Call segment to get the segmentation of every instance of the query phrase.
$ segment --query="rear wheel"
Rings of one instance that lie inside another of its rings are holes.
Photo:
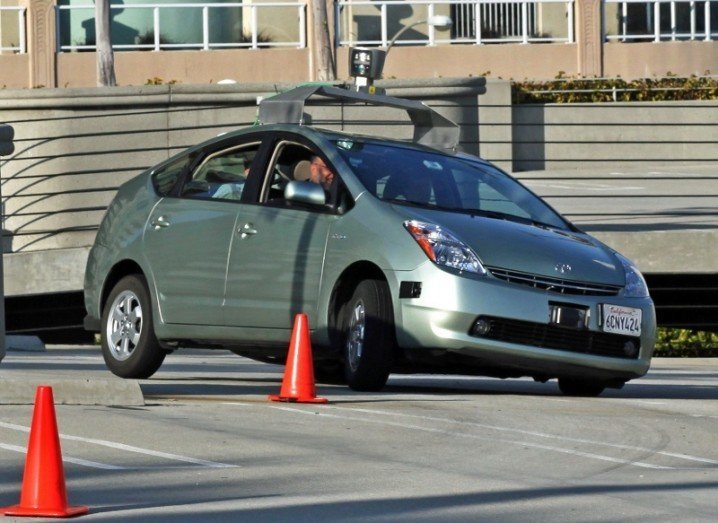
[[[110,292],[103,311],[101,339],[103,356],[107,366],[113,374],[125,378],[141,379],[148,378],[158,370],[167,354],[160,346],[154,334],[151,303],[145,279],[139,275],[129,275],[121,279]]]
[[[363,280],[357,285],[351,298],[345,303],[342,311],[344,338],[344,371],[347,383],[352,390],[365,391],[379,391],[385,386],[391,369],[393,357],[394,333],[393,315],[388,284],[381,280]]]
[[[558,384],[559,388],[563,394],[571,396],[586,397],[595,397],[600,395],[606,388],[602,382],[590,380],[585,380],[573,378],[558,378]]]

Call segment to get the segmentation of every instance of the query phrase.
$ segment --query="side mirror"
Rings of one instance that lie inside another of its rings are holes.
[[[0,156],[4,156],[11,155],[14,151],[14,145],[13,141],[14,137],[14,130],[12,126],[5,124],[0,124]]]
[[[284,197],[286,201],[317,206],[321,206],[326,204],[326,197],[324,189],[319,185],[312,182],[289,181],[284,190]]]

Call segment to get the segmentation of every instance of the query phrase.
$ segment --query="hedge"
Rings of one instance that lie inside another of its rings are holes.
[[[514,104],[529,103],[591,103],[614,102],[702,100],[718,100],[718,77],[710,76],[708,70],[705,76],[678,77],[670,74],[663,78],[645,78],[628,81],[620,78],[604,79],[569,78],[559,74],[555,80],[542,82],[534,81],[513,82],[512,87],[512,96]]]
[[[658,328],[656,345],[654,356],[665,357],[718,357],[718,332],[710,332],[681,329]]]

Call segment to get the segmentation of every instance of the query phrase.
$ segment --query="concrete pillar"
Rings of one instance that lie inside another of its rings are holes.
[[[3,275],[3,258],[2,251],[0,248],[0,361],[4,358],[6,350],[5,335],[5,315],[4,298]],[[13,142],[14,134],[14,130],[10,125],[0,124],[0,157],[11,155],[14,151],[14,146]],[[2,246],[2,227],[0,227],[0,246]],[[2,199],[2,194],[0,189],[0,202]],[[5,225],[1,223],[0,225]]]
[[[577,62],[579,74],[586,77],[603,77],[603,46],[601,24],[601,18],[602,0],[576,0],[575,8],[576,20],[576,40],[578,52]]]
[[[56,21],[55,0],[23,0],[23,4],[27,6],[27,37],[29,61],[29,70],[28,87],[32,88],[41,87],[57,87],[56,78]]]

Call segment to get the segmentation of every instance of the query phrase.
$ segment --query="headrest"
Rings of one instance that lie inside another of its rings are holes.
[[[308,160],[301,160],[294,166],[293,175],[294,180],[301,181],[308,181],[311,176],[311,162]]]

